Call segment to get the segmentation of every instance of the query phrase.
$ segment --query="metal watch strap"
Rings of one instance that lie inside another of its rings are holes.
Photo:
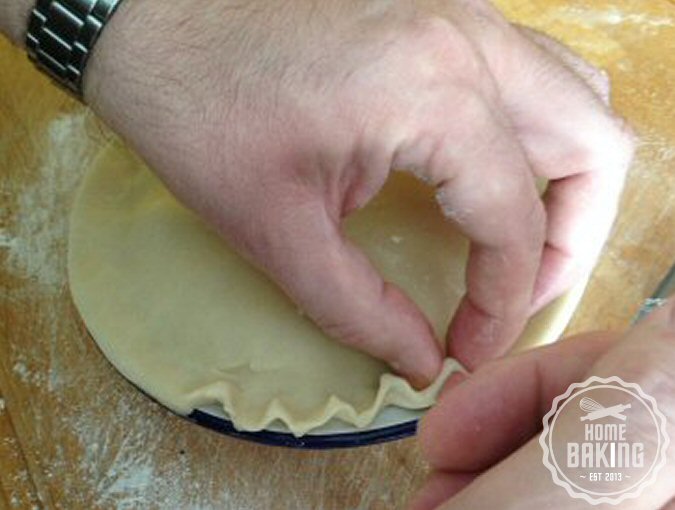
[[[81,99],[83,95],[83,77],[88,58],[106,23],[111,17],[122,0],[37,0],[36,6],[31,12],[26,39],[26,46],[28,54],[38,67]]]

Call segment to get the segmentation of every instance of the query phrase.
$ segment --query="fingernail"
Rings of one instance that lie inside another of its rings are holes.
[[[413,388],[417,390],[423,390],[429,386],[433,382],[426,378],[418,375],[414,375],[407,378]]]
[[[421,389],[430,383],[426,383],[426,378],[417,373],[411,373],[408,371],[403,369],[402,365],[399,361],[395,360],[389,362],[389,366],[395,374],[407,380],[413,388],[417,389]]]
[[[396,363],[392,363],[392,367],[396,373],[407,379],[411,386],[417,390],[423,390],[432,384],[442,369],[442,362],[434,360],[428,362],[427,370],[421,370],[424,366],[421,364],[414,366],[414,371],[410,370],[404,371],[400,369],[400,364]]]

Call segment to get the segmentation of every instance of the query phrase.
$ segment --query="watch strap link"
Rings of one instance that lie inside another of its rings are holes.
[[[26,47],[29,56],[39,68],[79,97],[83,97],[83,76],[89,56],[106,23],[122,0],[37,0],[35,8],[31,12],[26,39]]]

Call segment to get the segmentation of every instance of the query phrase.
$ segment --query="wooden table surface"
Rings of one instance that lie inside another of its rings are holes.
[[[54,88],[32,69],[20,52],[1,41],[0,54],[0,283],[0,508],[128,509],[143,508],[182,509],[399,509],[424,479],[425,467],[413,440],[349,451],[303,452],[258,446],[220,436],[171,415],[127,384],[103,358],[86,332],[69,296],[65,272],[66,219],[72,192],[95,154],[112,136],[91,114]],[[618,223],[569,330],[626,327],[643,299],[649,295],[675,258],[675,4],[667,0],[498,0],[510,17],[561,38],[594,62],[610,70],[614,84],[614,105],[628,118],[641,137],[639,155],[630,176]]]

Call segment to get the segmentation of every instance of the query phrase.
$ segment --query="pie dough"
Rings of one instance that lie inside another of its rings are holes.
[[[68,260],[71,293],[86,325],[105,355],[128,379],[175,412],[186,415],[198,407],[220,404],[238,429],[255,431],[279,420],[298,436],[336,418],[360,428],[367,426],[384,406],[393,405],[418,410],[432,405],[445,377],[462,367],[453,360],[447,360],[439,380],[424,391],[415,391],[406,381],[390,373],[385,364],[326,337],[271,281],[241,258],[192,212],[183,207],[133,154],[116,142],[104,150],[82,182],[72,211]],[[407,174],[395,173],[380,194],[363,210],[349,218],[346,227],[349,236],[362,247],[385,277],[403,287],[426,313],[441,339],[462,292],[464,267],[468,243],[439,213],[432,191]],[[578,298],[567,297],[533,320],[521,341],[521,347],[551,341],[559,334]]]

